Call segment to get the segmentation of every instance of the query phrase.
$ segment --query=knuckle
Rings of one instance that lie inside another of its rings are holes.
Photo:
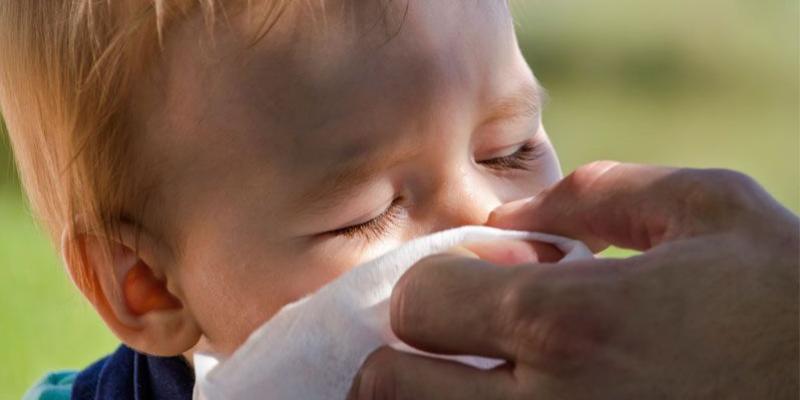
[[[737,171],[725,169],[708,169],[701,172],[706,181],[710,182],[713,189],[723,194],[730,195],[740,195],[752,191],[757,185],[753,179],[747,175]]]
[[[507,320],[512,322],[523,321],[533,318],[532,311],[537,309],[539,300],[533,295],[537,293],[537,297],[548,296],[544,292],[546,288],[537,288],[535,278],[532,273],[528,271],[523,267],[517,267],[511,272],[512,276],[507,285],[501,290],[500,309],[504,310],[503,314]]]
[[[545,360],[547,364],[554,364],[556,360],[563,362],[567,357],[566,352],[566,332],[556,318],[551,316],[547,318],[543,317],[533,321],[527,321],[517,324],[515,332],[514,354],[516,355],[518,360],[528,360],[528,362],[533,362]]]
[[[502,319],[496,323],[500,326],[505,330],[501,335],[512,340],[506,344],[512,347],[506,350],[512,354],[524,356],[532,353],[526,348],[520,348],[520,344],[527,348],[526,344],[533,342],[528,337],[531,332],[527,328],[537,320],[542,307],[542,300],[550,296],[547,286],[537,287],[535,279],[522,267],[517,267],[512,273],[512,278],[501,292],[499,309],[504,311],[496,315]]]
[[[755,196],[759,191],[759,186],[752,178],[740,172],[724,169],[706,169],[704,170],[684,170],[683,174],[684,196],[684,206],[690,211],[692,216],[705,220],[724,223],[727,219],[729,223],[732,218],[750,209]]]
[[[601,290],[593,291],[589,289],[585,285],[570,278],[560,280],[558,275],[550,277],[539,276],[534,280],[529,276],[518,279],[505,290],[502,300],[507,330],[504,336],[510,338],[507,351],[515,355],[517,361],[530,365],[538,365],[552,371],[566,371],[577,366],[609,340],[612,322],[602,310],[602,302],[611,300],[599,300],[594,298],[607,297],[611,294]]]
[[[581,310],[563,310],[544,315],[534,321],[518,325],[514,353],[518,359],[533,365],[539,364],[544,368],[556,371],[566,371],[577,367],[589,361],[589,357],[597,351],[605,341],[599,324],[592,320],[592,313]]]

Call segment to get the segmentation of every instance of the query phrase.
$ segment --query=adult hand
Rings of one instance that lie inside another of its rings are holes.
[[[532,263],[502,268],[483,260],[450,254],[429,257],[410,269],[395,289],[391,300],[392,326],[398,337],[421,350],[442,354],[471,354],[508,360],[508,364],[485,372],[456,363],[381,348],[368,358],[352,387],[350,399],[667,399],[797,399],[798,392],[798,294],[799,220],[750,179],[732,171],[675,169],[602,162],[585,166],[534,199],[505,205],[492,214],[490,226],[541,231],[582,239],[597,251],[611,244],[644,252],[631,258],[586,260],[558,264]]]

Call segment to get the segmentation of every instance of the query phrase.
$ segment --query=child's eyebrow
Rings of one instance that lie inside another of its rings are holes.
[[[487,118],[483,121],[481,125],[488,125],[495,122],[524,118],[534,118],[538,116],[541,111],[545,94],[544,88],[535,80],[531,81],[526,81],[509,94],[493,101],[488,108]]]
[[[381,151],[373,151],[371,147],[362,145],[353,146],[342,153],[348,155],[348,160],[338,166],[323,177],[319,184],[302,194],[298,205],[302,204],[302,212],[312,214],[322,214],[337,206],[345,196],[349,195],[352,188],[369,181],[381,172],[407,161],[420,152],[417,146],[399,150],[395,149],[390,156]]]

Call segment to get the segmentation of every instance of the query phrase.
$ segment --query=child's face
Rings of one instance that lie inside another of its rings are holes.
[[[153,85],[143,86],[138,96],[144,134],[135,143],[159,183],[149,222],[176,244],[174,264],[167,269],[170,284],[216,351],[229,352],[284,305],[306,295],[353,267],[411,238],[447,228],[484,223],[492,210],[502,203],[533,195],[560,177],[556,156],[541,124],[541,95],[536,81],[519,50],[507,4],[503,0],[469,1],[411,1],[387,8],[384,21],[373,2],[328,2],[328,11],[311,16],[298,7],[290,8],[270,34],[249,49],[247,38],[217,28],[215,49],[197,42],[204,29],[200,20],[185,23],[166,41],[166,60],[160,67]]]

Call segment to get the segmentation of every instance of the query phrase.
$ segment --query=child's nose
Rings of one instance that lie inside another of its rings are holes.
[[[431,218],[433,222],[433,232],[467,225],[484,225],[488,220],[490,213],[502,203],[490,187],[484,187],[478,182],[471,181],[467,178],[456,181],[451,181],[446,187],[441,190],[434,200]]]

